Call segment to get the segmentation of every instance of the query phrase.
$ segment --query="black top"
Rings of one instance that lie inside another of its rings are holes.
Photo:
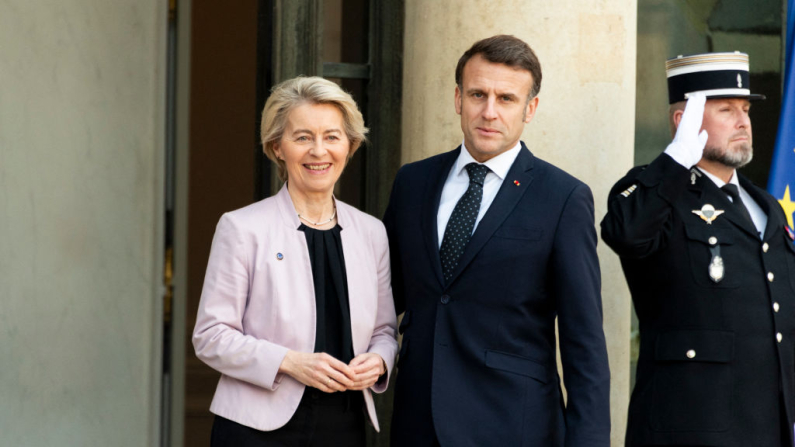
[[[341,228],[338,224],[333,228],[326,230],[313,229],[302,224],[298,229],[305,233],[313,275],[317,313],[316,326],[316,338],[314,351],[327,353],[347,364],[353,359],[352,342],[346,271],[340,234]]]

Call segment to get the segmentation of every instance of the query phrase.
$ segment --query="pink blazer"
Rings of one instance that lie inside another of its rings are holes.
[[[277,371],[287,351],[314,352],[316,316],[314,287],[307,244],[286,186],[274,196],[222,216],[214,236],[192,340],[198,358],[222,374],[209,410],[215,414],[262,431],[274,430],[286,424],[299,405],[306,385]],[[380,221],[337,200],[337,213],[347,274],[352,338],[354,355],[370,352],[378,353],[387,362],[387,371],[391,372],[397,349],[395,312],[390,283],[390,262],[386,232]],[[370,419],[377,431],[379,427],[371,393],[369,388],[363,392]],[[388,374],[370,389],[378,393],[386,390]]]

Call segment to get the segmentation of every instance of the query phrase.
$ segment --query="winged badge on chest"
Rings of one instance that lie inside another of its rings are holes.
[[[704,204],[700,210],[692,210],[692,214],[693,213],[697,215],[709,225],[719,216],[725,212],[724,210],[717,210],[710,204]]]

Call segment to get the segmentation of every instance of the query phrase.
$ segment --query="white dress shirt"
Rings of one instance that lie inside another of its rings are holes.
[[[739,183],[735,169],[729,182],[730,183],[736,185],[739,191],[740,198],[747,209],[760,236],[760,238],[763,236],[766,226],[768,218],[762,209],[748,193]],[[714,183],[720,188],[727,184],[725,182],[716,176],[700,168],[697,169],[704,174]],[[728,199],[733,202],[732,197],[727,195]]]
[[[469,187],[469,177],[465,167],[470,163],[478,163],[470,154],[462,142],[459,156],[448,175],[443,188],[437,215],[438,243],[441,246],[445,229],[457,203]],[[517,143],[515,147],[482,163],[490,169],[485,178],[483,188],[483,194],[480,209],[473,229],[473,233],[495,198],[503,181],[519,153],[521,149],[521,143]]]

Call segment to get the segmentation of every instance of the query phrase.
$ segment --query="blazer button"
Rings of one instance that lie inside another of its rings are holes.
[[[767,274],[767,278],[769,282],[773,282],[774,280],[774,274],[772,272],[768,272]]]
[[[716,237],[713,236],[709,238],[708,241],[710,245],[714,245],[718,242]]]
[[[690,359],[695,358],[696,356],[696,351],[691,349],[686,352],[686,356]]]
[[[441,298],[441,303],[444,304],[448,304],[450,300],[450,297],[447,295],[443,295]]]
[[[774,302],[773,305],[774,312],[779,312],[780,306],[778,302]]]
[[[776,338],[779,343],[781,343],[783,339],[783,336],[780,332],[776,334]]]
[[[762,246],[762,249],[764,253],[767,253],[769,249],[769,244],[765,242]]]

